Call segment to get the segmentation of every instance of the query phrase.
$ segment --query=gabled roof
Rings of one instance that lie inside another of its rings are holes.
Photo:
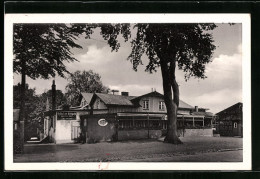
[[[132,101],[138,100],[139,99],[143,97],[159,97],[164,98],[164,95],[156,91],[154,91],[149,93],[148,93],[141,96],[139,96],[133,99]],[[188,104],[181,100],[179,100],[179,108],[194,109],[194,107]]]
[[[102,101],[107,105],[115,105],[130,106],[134,106],[134,104],[129,100],[135,97],[131,96],[126,96],[118,95],[108,94],[100,93],[96,93],[94,94],[102,100],[100,101]]]
[[[91,106],[92,104],[96,98],[97,97],[107,105],[114,105],[131,106],[139,106],[139,100],[144,97],[158,97],[163,98],[164,96],[160,93],[156,91],[155,91],[148,93],[141,96],[126,96],[109,94],[101,93],[95,93],[90,103]],[[179,108],[192,109],[194,109],[194,107],[188,104],[181,100],[179,100]]]
[[[224,113],[228,111],[232,110],[236,108],[241,108],[241,112],[242,110],[243,103],[239,102],[235,104],[215,114],[217,115],[221,115],[219,114]]]
[[[89,104],[93,96],[93,93],[81,93],[82,97],[85,99],[88,104]]]
[[[193,109],[194,109],[194,107],[188,104],[181,100],[179,100],[179,108]]]

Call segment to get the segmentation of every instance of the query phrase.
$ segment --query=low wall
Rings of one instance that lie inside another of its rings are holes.
[[[208,136],[212,137],[213,135],[213,129],[211,128],[209,129],[185,129],[184,137],[195,136]]]
[[[118,140],[131,140],[144,139],[148,139],[148,130],[146,129],[135,129],[137,130],[131,129],[133,130],[119,130],[118,133]],[[160,130],[149,130],[149,138],[156,138],[154,139],[161,137],[162,135],[162,131]]]

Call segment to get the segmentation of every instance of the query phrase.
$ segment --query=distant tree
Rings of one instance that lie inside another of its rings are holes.
[[[204,79],[205,77],[205,65],[211,61],[212,54],[216,47],[213,43],[213,38],[211,34],[206,31],[215,29],[217,26],[214,24],[144,24],[134,24],[134,28],[137,28],[136,35],[131,42],[132,50],[128,58],[132,62],[134,71],[136,71],[138,66],[143,63],[142,62],[141,58],[144,53],[148,56],[149,62],[146,67],[146,71],[151,73],[156,72],[156,68],[160,67],[163,81],[164,99],[167,108],[168,124],[167,133],[165,138],[165,142],[180,144],[182,143],[177,135],[177,112],[179,104],[179,87],[177,82],[175,73],[176,67],[186,72],[185,76],[185,80],[188,80],[191,76]],[[98,26],[101,30],[100,34],[108,43],[112,49],[112,51],[116,51],[119,49],[120,45],[117,39],[119,34],[121,33],[126,42],[131,37],[130,24],[99,24]],[[83,30],[88,29],[88,25],[79,24],[79,29]],[[89,34],[88,36],[85,38],[89,38]]]
[[[79,105],[79,99],[82,92],[87,92],[92,93],[96,92],[97,93],[108,93],[109,89],[109,88],[103,85],[101,80],[101,76],[97,73],[96,73],[91,70],[87,71],[83,70],[85,71],[77,71],[72,74],[68,77],[68,81],[69,81],[66,87],[66,96],[72,106],[76,106]]]
[[[24,139],[25,141],[30,139],[32,137],[37,135],[37,128],[40,129],[39,116],[40,115],[37,111],[39,100],[38,96],[35,93],[35,88],[29,88],[29,86],[30,85],[26,84],[25,93],[25,109],[24,107],[25,112],[25,116],[24,127],[25,128],[24,135]],[[21,86],[19,82],[18,84],[13,86],[13,108],[20,108],[20,104]]]
[[[46,109],[46,103],[48,97],[49,105],[49,110],[50,110],[52,109],[52,103],[53,105],[52,98],[52,90],[48,90],[48,91],[43,93],[40,95],[41,101],[43,101],[45,111],[46,110],[48,110],[48,109]],[[67,100],[64,93],[60,90],[56,90],[56,107],[58,108],[62,106],[63,104],[67,103]]]

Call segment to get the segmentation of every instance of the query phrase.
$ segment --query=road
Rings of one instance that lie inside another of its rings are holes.
[[[170,157],[150,158],[138,159],[134,159],[126,161],[127,162],[239,162],[243,161],[243,150],[233,150],[235,151],[216,152],[203,153],[191,155],[183,155]]]
[[[221,137],[185,137],[180,139],[185,143],[181,145],[175,145],[156,140],[125,141],[119,142],[107,142],[92,144],[33,144],[25,145],[25,153],[14,155],[14,162],[101,162],[106,162],[145,161],[168,161],[177,162],[182,161],[193,162],[197,161],[210,162],[219,162],[217,161],[226,162],[241,162],[243,158],[242,154],[243,142],[243,138]],[[232,151],[225,151],[230,150]]]

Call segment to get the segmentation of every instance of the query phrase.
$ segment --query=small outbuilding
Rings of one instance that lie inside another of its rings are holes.
[[[240,102],[237,103],[217,113],[216,114],[216,120],[217,122],[216,129],[220,136],[243,136],[243,104]]]

